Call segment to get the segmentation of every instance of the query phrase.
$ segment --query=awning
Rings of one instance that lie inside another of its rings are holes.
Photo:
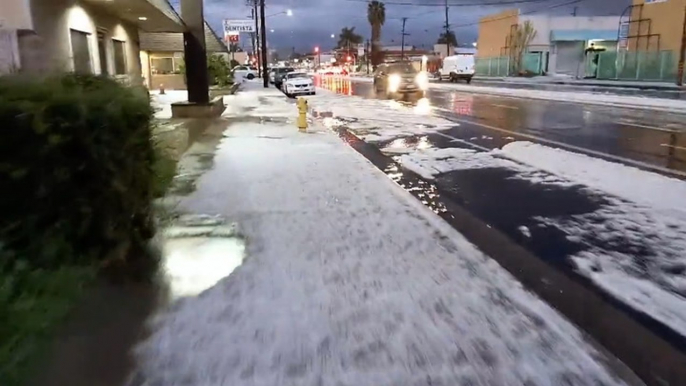
[[[135,25],[141,30],[151,32],[184,32],[185,26],[179,15],[172,7],[167,0],[110,0],[106,1],[100,0],[85,0],[85,1],[98,7],[98,8],[105,9],[107,13],[114,15]]]
[[[601,30],[581,29],[576,30],[552,30],[550,33],[550,41],[577,41],[600,40],[616,41],[618,36],[617,30]]]

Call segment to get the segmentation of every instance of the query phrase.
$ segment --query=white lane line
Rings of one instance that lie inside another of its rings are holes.
[[[680,150],[685,150],[686,152],[686,147],[672,145],[666,144],[660,144],[661,147],[668,147]]]
[[[656,171],[664,174],[675,175],[682,177],[686,177],[686,172],[676,170],[654,165],[639,161],[605,153],[568,144],[553,140],[547,139],[532,135],[513,131],[490,125],[461,119],[451,119],[454,121],[466,124],[470,124],[513,135],[530,139],[544,143],[554,145],[565,149],[569,149],[580,153],[598,157],[602,159],[609,159],[617,161],[621,163],[631,165],[648,170]]]
[[[681,131],[659,127],[645,125],[633,123],[629,121],[621,120],[614,122],[616,123],[631,126],[647,129],[665,132],[670,133],[678,133]]]
[[[452,140],[451,142],[455,142],[462,143],[480,150],[485,151],[487,152],[492,150],[491,148],[485,147],[468,141],[457,138],[441,132],[437,132],[435,133],[439,135]]]
[[[507,105],[495,104],[490,104],[493,106],[503,108],[515,110],[519,110],[519,107]]]

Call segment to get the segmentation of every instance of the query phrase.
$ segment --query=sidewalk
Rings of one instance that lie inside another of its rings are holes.
[[[580,331],[515,281],[510,275],[331,132],[315,126],[306,134],[297,132],[294,123],[297,108],[278,91],[258,89],[254,83],[247,83],[243,92],[227,98],[226,129],[214,156],[214,167],[199,178],[194,192],[181,200],[179,209],[187,214],[218,215],[236,223],[247,244],[244,263],[205,292],[179,300],[155,321],[151,337],[138,348],[140,375],[147,385],[241,386],[310,385],[384,386],[425,385],[500,385],[623,384],[603,366],[609,360],[590,346]]]
[[[576,79],[571,77],[551,76],[540,76],[528,78],[524,77],[497,77],[475,76],[473,80],[488,83],[506,83],[517,84],[542,85],[563,85],[588,86],[614,88],[630,88],[644,90],[656,90],[683,91],[683,89],[672,83],[662,82],[638,81],[614,80],[584,79]]]

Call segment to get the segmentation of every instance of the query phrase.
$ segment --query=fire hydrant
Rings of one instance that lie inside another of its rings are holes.
[[[300,97],[297,101],[298,114],[297,126],[301,132],[305,132],[307,128],[307,116],[308,104],[305,98]]]

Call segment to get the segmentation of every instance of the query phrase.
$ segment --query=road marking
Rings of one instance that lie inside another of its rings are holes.
[[[491,104],[492,106],[504,108],[509,109],[515,110],[519,110],[519,107],[507,105],[495,104]]]
[[[667,168],[650,164],[643,162],[584,148],[577,146],[528,134],[513,131],[494,126],[462,119],[457,119],[453,118],[452,120],[461,123],[479,126],[493,130],[510,134],[517,136],[522,137],[568,149],[581,153],[598,157],[602,159],[611,159],[626,164],[649,170],[656,171],[665,174],[674,175],[682,177],[686,177],[686,172]]]
[[[677,133],[681,132],[679,130],[675,130],[664,128],[652,126],[644,125],[633,123],[629,121],[624,120],[620,120],[615,122],[616,123],[631,126],[642,128],[671,133]]]
[[[486,147],[464,140],[460,139],[450,135],[441,132],[437,132],[435,133],[439,135],[452,140],[451,142],[457,142],[462,143],[480,150],[488,152],[492,150],[491,148]]]
[[[666,144],[660,144],[661,147],[668,147],[680,150],[685,150],[686,152],[686,147],[672,145]]]

